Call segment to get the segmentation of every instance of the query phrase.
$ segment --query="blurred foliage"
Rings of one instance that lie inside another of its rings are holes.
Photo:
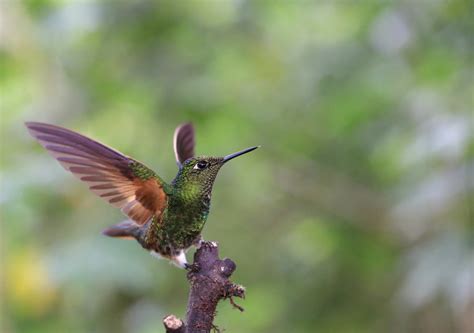
[[[223,168],[214,187],[213,206],[203,237],[221,242],[221,255],[233,258],[239,266],[233,279],[249,288],[242,315],[225,303],[220,304],[217,324],[229,332],[470,332],[474,331],[473,248],[473,53],[473,6],[471,1],[211,1],[131,1],[2,0],[0,14],[1,172],[2,291],[1,332],[161,332],[161,320],[168,312],[184,316],[188,288],[184,272],[149,256],[135,243],[101,237],[99,230],[122,219],[120,213],[100,201],[64,170],[25,132],[24,120],[46,121],[71,128],[106,143],[152,166],[165,179],[171,180],[176,170],[171,145],[173,130],[181,121],[195,122],[199,154],[222,155],[259,143],[263,148]]]

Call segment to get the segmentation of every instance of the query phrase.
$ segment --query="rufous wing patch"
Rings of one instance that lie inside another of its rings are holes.
[[[163,189],[163,181],[151,170],[141,163],[109,147],[75,132],[53,125],[27,121],[26,125],[29,131],[50,154],[57,159],[62,166],[82,181],[88,184],[90,190],[119,209],[138,225],[142,225],[154,216],[159,216],[166,205],[167,197]],[[140,173],[136,174],[138,169]]]

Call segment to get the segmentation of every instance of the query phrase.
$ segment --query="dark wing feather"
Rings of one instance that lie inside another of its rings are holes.
[[[195,133],[193,125],[190,123],[186,123],[177,127],[174,133],[174,138],[173,142],[174,146],[175,157],[178,164],[180,166],[189,158],[194,157],[195,137]]]
[[[75,176],[89,185],[90,190],[109,202],[109,203],[118,208],[132,220],[141,225],[147,222],[152,216],[160,216],[166,205],[167,198],[163,188],[164,182],[151,170],[141,163],[87,137],[64,128],[48,124],[27,121],[26,126],[33,137],[57,159],[61,165]]]

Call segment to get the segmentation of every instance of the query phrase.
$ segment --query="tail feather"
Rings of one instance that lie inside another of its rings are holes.
[[[117,224],[109,227],[102,231],[102,234],[111,237],[126,239],[136,239],[140,226],[134,222],[129,220],[127,220]]]

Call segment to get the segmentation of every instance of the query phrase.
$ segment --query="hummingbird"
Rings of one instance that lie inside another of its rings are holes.
[[[129,219],[105,229],[102,233],[107,236],[125,239],[134,239],[154,256],[167,259],[178,267],[187,269],[191,267],[186,261],[186,251],[192,246],[199,247],[202,241],[201,233],[209,214],[213,184],[221,167],[232,159],[257,149],[259,146],[251,147],[223,157],[195,156],[195,130],[191,123],[182,124],[174,130],[173,145],[178,172],[171,183],[167,183],[151,169],[144,164],[105,145],[78,133],[55,125],[37,122],[26,122],[25,125],[30,133],[63,167],[89,186],[90,190],[122,211]]]

